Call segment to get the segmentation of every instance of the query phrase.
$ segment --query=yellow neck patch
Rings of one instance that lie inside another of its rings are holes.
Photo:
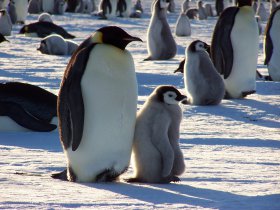
[[[95,43],[103,43],[103,34],[102,33],[97,31],[97,32],[94,33],[91,37],[92,42]]]

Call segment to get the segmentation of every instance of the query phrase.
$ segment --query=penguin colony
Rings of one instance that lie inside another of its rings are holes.
[[[270,17],[262,3],[252,8],[252,0],[237,0],[237,5],[224,9],[223,1],[216,0],[214,13],[211,4],[205,4],[199,0],[196,7],[190,7],[189,0],[185,0],[181,6],[181,13],[178,17],[175,29],[175,36],[191,36],[191,19],[204,20],[208,17],[219,16],[212,36],[211,47],[199,39],[186,46],[186,55],[176,72],[183,72],[186,97],[173,86],[158,86],[147,99],[143,107],[137,114],[137,84],[134,63],[130,52],[125,49],[130,42],[142,40],[115,26],[109,26],[100,28],[78,46],[75,42],[68,40],[76,37],[53,22],[51,15],[62,15],[66,12],[92,13],[97,10],[94,0],[16,0],[8,1],[2,0],[0,4],[0,42],[8,41],[5,36],[11,36],[13,24],[24,24],[19,33],[42,38],[38,49],[42,54],[59,55],[72,55],[64,73],[58,97],[44,89],[28,84],[13,82],[0,84],[0,131],[24,131],[29,130],[42,132],[53,131],[58,127],[61,143],[68,163],[65,170],[51,177],[76,182],[94,182],[115,181],[127,170],[132,152],[135,176],[126,181],[133,182],[167,183],[180,181],[179,177],[185,170],[184,158],[179,146],[179,128],[182,117],[182,112],[178,102],[193,105],[217,105],[224,99],[242,98],[256,92],[256,77],[259,29],[255,16],[261,21],[267,21],[264,43],[265,63],[267,66],[270,80],[280,81],[280,41],[280,8],[276,1],[272,1]],[[163,60],[172,59],[177,53],[177,46],[168,22],[168,12],[175,13],[175,1],[154,0],[151,6],[151,19],[147,31],[147,46],[148,56],[145,60]],[[101,0],[95,16],[101,19],[112,19],[118,17],[126,17],[141,18],[144,11],[140,0],[133,6],[131,0]],[[41,14],[37,22],[25,24],[28,13],[33,14]]]

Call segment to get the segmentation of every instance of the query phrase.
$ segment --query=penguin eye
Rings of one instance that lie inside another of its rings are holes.
[[[172,94],[168,94],[169,97],[173,97],[173,95]]]

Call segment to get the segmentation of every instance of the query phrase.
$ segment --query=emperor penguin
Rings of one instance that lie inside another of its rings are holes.
[[[58,110],[60,139],[65,153],[67,157],[67,170],[52,176],[54,178],[77,182],[92,182],[115,181],[127,169],[130,159],[136,118],[137,102],[137,85],[135,69],[133,59],[130,53],[125,49],[128,44],[133,41],[141,41],[141,39],[132,36],[119,27],[113,26],[108,26],[99,29],[91,36],[83,42],[73,54],[66,68],[60,88],[58,99]]]
[[[212,62],[207,50],[210,46],[199,40],[197,40],[192,42],[186,50],[186,61],[184,65],[184,82],[189,104],[196,105],[216,105],[220,103],[223,98],[225,94],[225,88],[223,80],[221,76],[217,71]]]
[[[55,130],[57,127],[57,96],[52,93],[37,86],[25,83],[15,82],[9,82],[5,83],[0,83],[0,131],[30,131],[47,132]]]
[[[222,13],[217,22],[212,36],[211,53],[211,57],[214,64],[219,73],[223,75],[225,84],[226,92],[225,98],[240,98],[245,97],[250,94],[255,93],[256,87],[256,72],[258,59],[259,37],[258,25],[254,13],[253,9],[251,6],[251,0],[237,0],[238,5],[233,7],[229,7]]]
[[[51,34],[53,35],[50,35],[41,40],[39,48],[37,50],[44,54],[55,55],[72,55],[74,52],[78,47],[77,43],[73,42],[74,41],[64,39],[62,36],[55,34]]]
[[[54,3],[54,5],[53,14],[62,15],[63,15],[66,9],[67,3],[66,4],[65,0],[55,0]]]
[[[13,25],[9,15],[7,11],[8,10],[2,9],[0,11],[0,33],[5,36],[10,36],[11,34],[12,29],[12,25]]]
[[[28,0],[10,0],[14,2],[15,9],[17,20],[16,18],[16,22],[20,24],[24,24],[27,16],[28,14]]]
[[[210,3],[206,3],[204,6],[205,10],[207,16],[212,17],[214,16],[213,10],[211,4]]]
[[[42,0],[42,6],[43,12],[46,12],[52,14],[54,13],[55,0]]]
[[[8,7],[8,11],[10,18],[12,22],[12,24],[16,24],[17,22],[17,16],[15,4],[15,1],[11,0],[9,3]]]
[[[28,13],[33,14],[38,14],[42,12],[42,0],[30,0],[29,2],[28,9]]]
[[[256,15],[258,15],[260,17],[261,21],[267,21],[269,17],[268,11],[266,9],[263,2],[260,2],[258,6]]]
[[[181,94],[174,86],[167,86],[158,86],[147,99],[140,111],[137,114],[133,145],[132,163],[135,173],[134,177],[127,180],[129,182],[165,183],[176,182],[180,181],[179,176],[185,171],[184,157],[179,145],[180,125],[182,118],[182,111],[178,103],[185,100],[186,96]]]
[[[149,25],[147,35],[147,44],[148,56],[149,57],[144,60],[165,60],[173,58],[176,55],[177,51],[177,46],[175,41],[172,35],[169,25],[167,21],[167,1],[165,0],[155,0],[153,3],[153,10],[151,19]]]
[[[101,0],[99,4],[99,14],[101,19],[106,19],[116,17],[117,5],[117,0]]]
[[[75,12],[78,5],[79,5],[79,1],[81,0],[68,0],[67,3],[67,7],[66,12],[70,12],[73,13]]]
[[[189,0],[184,0],[181,5],[181,12],[185,13],[190,7],[189,4]]]
[[[185,13],[181,13],[177,20],[175,27],[175,32],[176,36],[190,36],[191,34],[191,26],[189,18],[187,17]]]
[[[269,75],[273,81],[280,81],[280,38],[279,40],[280,34],[280,5],[273,10],[273,11],[270,16],[266,27],[264,41],[264,53],[265,57],[264,64],[267,65]]]
[[[171,13],[175,13],[176,8],[175,1],[173,0],[169,0],[168,7],[167,6],[167,11]]]
[[[220,16],[224,9],[224,0],[215,0],[215,7],[217,16]]]
[[[198,18],[199,20],[203,20],[207,19],[207,14],[205,8],[203,6],[203,2],[200,0],[197,2],[198,14]]]
[[[51,15],[48,13],[45,12],[43,13],[38,16],[38,22],[49,22],[53,23],[53,21]]]
[[[40,22],[36,22],[25,25],[20,29],[19,34],[24,34],[27,36],[31,36],[43,38],[54,33],[60,35],[64,38],[68,39],[72,39],[76,37],[75,36],[69,33],[63,28],[51,22],[43,21],[38,21]]]

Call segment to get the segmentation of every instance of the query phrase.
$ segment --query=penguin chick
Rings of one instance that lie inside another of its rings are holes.
[[[54,35],[50,35],[45,38],[41,40],[40,46],[37,50],[44,54],[55,55],[72,55],[74,51],[78,48],[78,44],[72,41],[64,39],[63,37],[59,35],[53,34]]]
[[[208,53],[207,54],[207,49],[210,46],[200,40],[196,40],[190,44],[186,51],[187,62],[184,66],[184,81],[189,103],[196,105],[215,105],[220,103],[223,98],[225,94],[225,88],[224,83],[222,78],[217,71],[212,62]]]
[[[135,172],[135,177],[127,180],[129,182],[167,183],[181,181],[177,176],[183,174],[185,167],[183,154],[179,146],[179,129],[182,116],[182,112],[178,102],[186,100],[186,96],[182,95],[174,86],[158,86],[148,98],[143,107],[137,114],[136,124],[134,136],[133,149],[133,154],[132,158]]]
[[[50,22],[53,23],[53,21],[51,15],[49,13],[43,12],[45,13],[40,14],[38,18],[38,22],[42,22],[42,21],[46,22]]]

